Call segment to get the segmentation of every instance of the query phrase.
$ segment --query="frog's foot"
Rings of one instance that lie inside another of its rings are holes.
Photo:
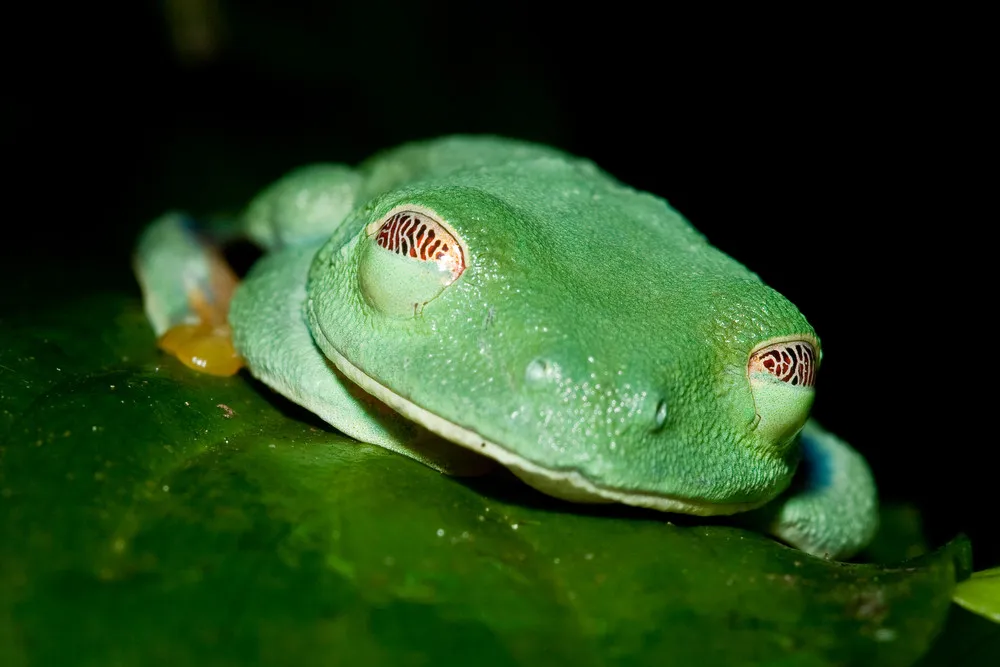
[[[158,337],[159,346],[192,369],[214,375],[229,376],[239,371],[243,363],[233,347],[228,319],[229,303],[239,281],[218,249],[198,236],[187,219],[179,214],[167,214],[156,221],[145,231],[140,241],[135,259],[135,267],[142,291],[146,313]]]
[[[228,291],[223,299],[209,302],[199,289],[195,288],[189,294],[189,300],[193,312],[197,318],[197,322],[177,324],[168,329],[158,340],[159,347],[175,357],[190,368],[213,375],[230,376],[238,372],[244,363],[233,346],[230,326],[225,320],[232,289]]]
[[[744,515],[747,521],[770,532],[784,541],[811,554],[833,559],[849,558],[867,545],[878,529],[878,502],[874,479],[863,457],[841,440],[810,420],[800,434],[802,460],[791,487],[782,495],[764,507]]]

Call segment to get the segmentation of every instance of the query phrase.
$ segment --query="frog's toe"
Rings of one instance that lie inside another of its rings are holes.
[[[215,326],[200,322],[195,324],[180,324],[168,329],[158,341],[159,347],[174,356],[189,368],[212,375],[229,376],[236,374],[243,365],[243,361],[233,346],[229,325]]]

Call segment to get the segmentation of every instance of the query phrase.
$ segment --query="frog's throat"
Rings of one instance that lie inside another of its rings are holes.
[[[575,502],[603,503],[615,502],[669,512],[706,516],[734,514],[759,507],[770,500],[741,503],[714,503],[661,494],[630,491],[606,487],[596,484],[576,470],[546,468],[526,459],[466,428],[457,425],[434,414],[399,395],[372,378],[330,346],[328,350],[335,365],[350,380],[401,414],[447,440],[493,459],[505,466],[529,485],[549,495]]]

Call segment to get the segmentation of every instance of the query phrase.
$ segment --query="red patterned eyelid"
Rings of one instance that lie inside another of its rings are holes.
[[[773,343],[757,350],[751,356],[748,363],[748,374],[765,372],[774,376],[780,380],[795,386],[811,387],[815,385],[815,380],[818,358],[814,345],[807,340],[789,340]]]
[[[452,281],[458,278],[466,267],[464,250],[461,243],[449,229],[426,213],[408,209],[392,212],[380,223],[369,228],[369,235],[373,236],[377,245],[391,252],[420,261],[434,262],[452,274]]]

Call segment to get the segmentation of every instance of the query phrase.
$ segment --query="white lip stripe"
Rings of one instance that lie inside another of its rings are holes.
[[[527,460],[499,445],[486,440],[474,432],[454,424],[420,407],[395,393],[366,374],[330,346],[332,360],[342,373],[365,390],[408,418],[450,441],[494,459],[505,466],[530,485],[550,495],[580,502],[616,502],[663,511],[703,516],[732,514],[753,509],[764,504],[769,500],[752,503],[717,503],[701,502],[658,494],[636,493],[603,487],[595,484],[575,470],[551,470]]]

